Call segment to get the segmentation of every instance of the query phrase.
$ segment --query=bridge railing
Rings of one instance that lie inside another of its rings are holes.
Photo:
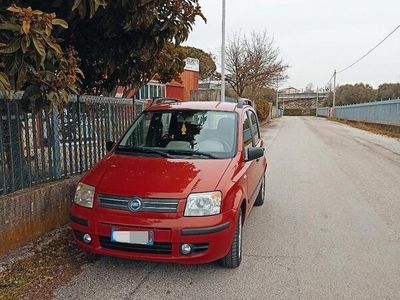
[[[328,96],[328,93],[322,92],[318,93],[314,92],[306,92],[302,93],[295,93],[287,94],[279,93],[278,98],[281,100],[285,100],[290,99],[294,100],[299,99],[316,99],[318,96],[321,100],[322,99],[327,96]]]
[[[348,120],[361,121],[384,124],[400,125],[400,99],[395,99],[393,100],[389,100],[356,104],[341,106],[337,106],[334,113],[335,117],[341,119]],[[324,107],[318,109],[318,116],[329,117],[329,108]]]

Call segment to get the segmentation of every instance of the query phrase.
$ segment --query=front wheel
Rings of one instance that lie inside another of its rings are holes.
[[[257,197],[255,202],[254,203],[255,206],[262,206],[264,204],[265,198],[265,175],[264,173],[262,180],[262,182],[259,193]]]
[[[235,268],[239,267],[242,257],[242,211],[240,210],[236,227],[230,251],[229,252],[225,257],[221,259],[221,265],[226,268]]]

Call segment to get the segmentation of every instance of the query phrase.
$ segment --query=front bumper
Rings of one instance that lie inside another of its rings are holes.
[[[203,217],[193,217],[159,218],[138,216],[134,217],[129,214],[113,214],[112,212],[100,213],[73,204],[71,211],[71,225],[76,243],[84,250],[92,253],[129,259],[194,264],[208,263],[224,257],[229,252],[233,237],[237,220],[235,210],[220,215]],[[111,228],[116,228],[120,230],[150,230],[154,232],[154,245],[150,246],[115,243],[110,240]],[[180,247],[183,243],[193,245],[193,252],[187,256],[180,253]],[[82,241],[85,233],[91,234],[92,240],[88,245]]]

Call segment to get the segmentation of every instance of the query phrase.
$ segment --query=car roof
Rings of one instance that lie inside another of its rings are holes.
[[[148,111],[171,110],[202,110],[223,111],[238,111],[242,110],[245,106],[239,109],[237,103],[227,102],[205,101],[186,101],[184,102],[178,102],[170,103],[158,104],[151,106],[146,109]]]

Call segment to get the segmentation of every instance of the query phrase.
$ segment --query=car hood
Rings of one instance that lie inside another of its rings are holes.
[[[232,159],[171,159],[126,155],[122,155],[113,153],[102,160],[83,177],[82,182],[94,186],[97,193],[101,193],[125,196],[136,196],[154,198],[185,198],[192,192],[204,192],[214,190],[225,172]]]

